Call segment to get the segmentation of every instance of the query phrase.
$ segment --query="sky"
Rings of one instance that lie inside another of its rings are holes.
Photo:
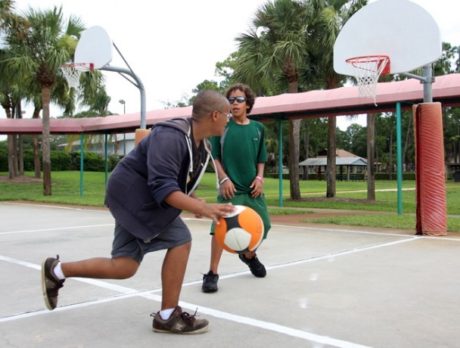
[[[224,60],[237,49],[235,38],[241,34],[248,32],[255,13],[267,0],[235,0],[231,1],[217,0],[169,0],[165,1],[125,0],[15,0],[15,7],[20,14],[32,7],[34,9],[50,9],[54,6],[62,6],[65,17],[72,15],[79,17],[87,28],[97,25],[105,29],[144,86],[146,94],[146,110],[162,109],[166,103],[175,103],[192,95],[192,89],[204,80],[219,80],[215,73],[215,64]],[[440,28],[442,40],[460,46],[460,22],[458,18],[460,7],[460,0],[412,0],[432,14]],[[111,99],[109,110],[116,114],[124,113],[124,107],[119,101],[124,99],[126,113],[140,112],[140,91],[117,73],[104,71],[107,92]],[[338,117],[338,126],[343,130],[352,122],[363,122],[361,118],[350,119],[345,117]],[[110,66],[126,68],[124,62],[113,49],[113,59]],[[56,107],[51,107],[52,116],[59,116],[62,112]],[[4,110],[0,110],[0,119],[5,117]],[[26,113],[25,118],[30,117],[31,111]]]

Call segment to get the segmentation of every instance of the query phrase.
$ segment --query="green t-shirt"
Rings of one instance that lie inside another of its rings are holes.
[[[237,193],[240,192],[250,193],[251,189],[250,186],[257,174],[257,163],[266,163],[267,157],[266,147],[265,145],[264,126],[259,122],[250,119],[249,124],[244,125],[240,125],[231,120],[227,124],[223,137],[212,137],[210,140],[212,147],[212,155],[221,162],[225,171],[235,186]]]

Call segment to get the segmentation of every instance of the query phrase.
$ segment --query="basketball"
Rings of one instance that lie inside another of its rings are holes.
[[[225,250],[232,253],[242,253],[248,251],[255,251],[262,241],[263,237],[264,229],[263,221],[256,211],[248,207],[240,205],[235,205],[235,211],[225,217],[219,219],[219,224],[215,224],[215,230],[214,235],[218,244]]]

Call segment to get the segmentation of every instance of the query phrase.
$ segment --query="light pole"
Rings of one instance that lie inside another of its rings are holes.
[[[126,156],[126,133],[124,133],[123,136],[123,155]],[[123,105],[123,113],[125,116],[126,112],[126,101],[124,99],[120,99],[119,102],[119,103]]]

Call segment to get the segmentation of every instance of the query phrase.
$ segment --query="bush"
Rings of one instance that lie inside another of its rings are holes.
[[[70,153],[62,151],[51,151],[50,157],[51,161],[51,167],[52,171],[80,171],[80,152],[74,152]],[[103,157],[98,154],[90,152],[84,152],[84,171],[105,171],[105,162]],[[26,150],[24,153],[24,171],[34,171],[34,163],[33,150]],[[7,150],[0,148],[0,171],[4,172],[8,172],[8,163]],[[108,171],[112,171],[122,157],[118,155],[111,155],[108,159]],[[39,157],[41,168],[42,170],[42,155],[40,152]]]
[[[8,153],[6,147],[2,146],[1,148],[0,146],[0,171],[3,172],[8,172]]]
[[[53,171],[63,171],[70,170],[71,164],[71,158],[70,154],[62,151],[52,151],[50,156],[51,158],[51,167]]]

